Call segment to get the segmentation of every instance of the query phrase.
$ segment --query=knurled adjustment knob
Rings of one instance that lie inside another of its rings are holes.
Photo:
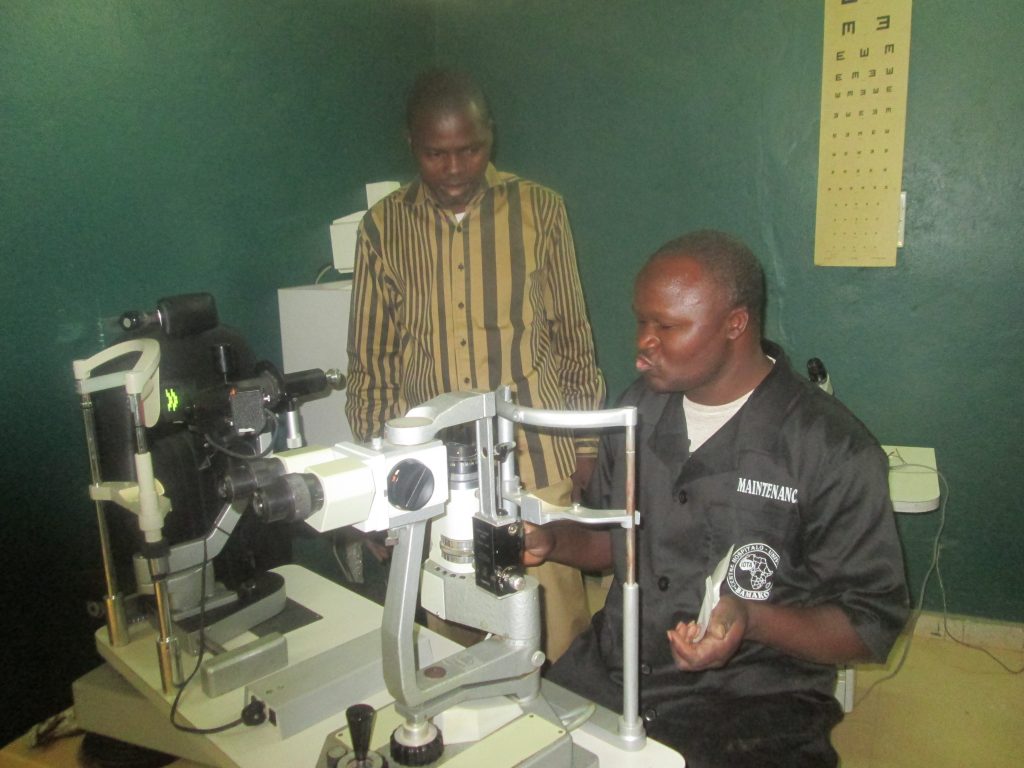
[[[392,734],[390,745],[391,755],[396,764],[404,766],[425,766],[439,760],[444,750],[444,746],[441,732],[432,724],[427,722],[413,726],[408,723],[399,727]]]

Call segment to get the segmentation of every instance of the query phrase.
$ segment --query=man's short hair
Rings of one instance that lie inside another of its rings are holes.
[[[406,127],[411,132],[416,118],[422,114],[456,112],[475,105],[479,111],[481,118],[487,123],[491,123],[491,115],[486,96],[470,75],[462,71],[438,68],[428,70],[420,74],[414,82],[408,94],[406,105]]]
[[[763,327],[763,320],[765,304],[765,279],[763,270],[757,258],[746,244],[732,236],[720,231],[707,229],[687,233],[664,244],[649,258],[648,263],[674,256],[686,255],[696,260],[709,271],[714,281],[726,290],[732,307],[746,307],[752,323],[760,331]]]

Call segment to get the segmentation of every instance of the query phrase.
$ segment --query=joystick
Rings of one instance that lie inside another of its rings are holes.
[[[328,752],[328,768],[388,768],[388,761],[378,753],[370,751],[370,746],[374,721],[376,713],[372,706],[365,704],[356,704],[347,708],[345,713],[352,745],[352,753],[345,752],[336,756],[332,762],[332,754]]]

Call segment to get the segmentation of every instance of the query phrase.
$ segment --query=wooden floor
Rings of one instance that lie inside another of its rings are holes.
[[[922,630],[919,622],[917,633],[910,638],[910,650],[898,674],[868,690],[871,685],[894,670],[909,636],[903,637],[886,665],[857,667],[854,709],[833,732],[833,742],[840,755],[842,768],[1007,768],[1024,765],[1024,674],[1012,674],[983,652],[961,645],[937,630]],[[1024,652],[1019,639],[1023,631],[1010,626],[994,644],[981,637],[971,637],[970,626],[964,639],[975,644],[985,642],[987,649],[1013,671],[1024,667]],[[953,635],[964,632],[963,623],[952,624]]]

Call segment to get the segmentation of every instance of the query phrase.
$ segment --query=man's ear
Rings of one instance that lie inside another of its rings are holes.
[[[735,340],[742,336],[747,330],[749,326],[750,316],[749,311],[746,307],[740,306],[732,309],[727,316],[727,335],[729,339]]]

